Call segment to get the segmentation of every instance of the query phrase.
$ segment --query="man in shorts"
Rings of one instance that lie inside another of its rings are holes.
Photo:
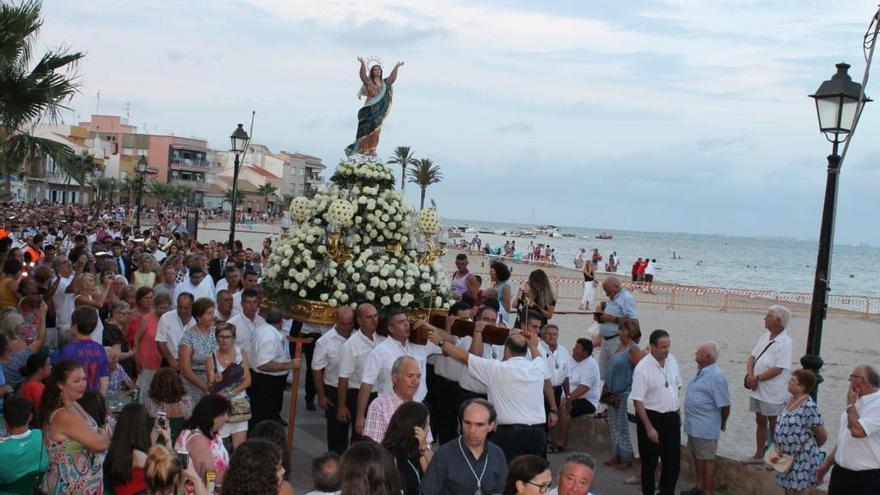
[[[715,460],[720,432],[725,430],[730,408],[730,397],[728,383],[716,361],[718,357],[718,346],[714,341],[700,344],[695,355],[695,360],[698,366],[698,371],[688,384],[684,407],[685,411],[685,432],[688,436],[688,447],[694,459],[696,474],[696,487],[680,493],[690,495],[714,494],[714,482]]]

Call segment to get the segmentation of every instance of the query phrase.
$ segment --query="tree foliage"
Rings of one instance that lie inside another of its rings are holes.
[[[409,174],[409,182],[416,184],[420,187],[421,191],[420,209],[424,208],[426,193],[427,188],[431,185],[438,183],[442,180],[442,174],[438,166],[433,164],[433,160],[425,158],[415,160],[413,167],[408,170]]]

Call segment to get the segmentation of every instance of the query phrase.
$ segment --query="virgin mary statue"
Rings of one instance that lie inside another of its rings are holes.
[[[396,64],[388,77],[383,79],[383,69],[378,63],[371,66],[368,75],[366,62],[359,56],[360,68],[360,77],[362,85],[359,95],[367,98],[364,104],[358,113],[358,127],[355,141],[344,150],[347,156],[355,154],[376,155],[376,150],[382,125],[391,108],[393,93],[393,85],[396,80],[398,69],[405,64],[401,61]]]

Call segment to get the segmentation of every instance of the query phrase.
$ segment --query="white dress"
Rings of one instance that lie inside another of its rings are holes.
[[[237,432],[246,432],[248,428],[248,421],[235,422],[237,423],[228,422],[222,426],[219,433],[221,438],[226,438]],[[234,362],[237,364],[242,365],[242,357],[241,348],[235,345],[235,355]],[[245,390],[243,390],[236,395],[228,397],[230,401],[237,399],[242,399],[249,400]],[[215,359],[215,372],[222,373],[226,367],[221,365],[219,359]],[[238,383],[226,388],[229,390],[238,386]]]

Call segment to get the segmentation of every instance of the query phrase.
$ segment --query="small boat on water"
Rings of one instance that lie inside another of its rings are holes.
[[[478,233],[483,234],[492,234],[493,232],[494,231],[490,229],[485,227],[481,227],[478,229]]]
[[[575,234],[569,233],[564,233],[563,232],[562,237],[573,238],[575,237]]]
[[[598,235],[595,236],[596,239],[605,240],[609,240],[613,239],[613,235],[609,234],[603,232]]]
[[[554,238],[558,238],[563,237],[563,234],[559,233],[558,231],[554,231],[554,232],[549,233],[549,237]]]
[[[550,236],[554,232],[558,233],[558,227],[553,225],[536,225],[533,230],[538,234]]]
[[[500,236],[504,236],[508,233],[506,231],[502,229],[498,229],[491,232],[492,234]]]

